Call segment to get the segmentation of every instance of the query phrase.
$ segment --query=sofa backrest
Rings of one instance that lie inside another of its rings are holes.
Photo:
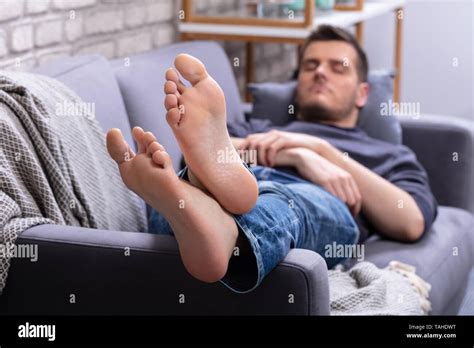
[[[108,129],[116,127],[121,129],[127,141],[132,144],[132,138],[129,120],[118,85],[113,72],[107,59],[99,55],[86,55],[80,56],[70,57],[40,66],[31,72],[42,74],[57,79],[73,90],[85,102],[94,103],[95,111],[95,116],[105,133]]]
[[[95,111],[95,117],[103,129],[105,138],[105,132],[111,128],[120,128],[126,140],[133,146],[132,135],[129,120],[117,81],[113,72],[107,59],[99,55],[85,55],[81,56],[70,57],[46,64],[33,70],[32,72],[42,74],[59,80],[75,92],[85,102],[94,103]],[[142,214],[146,217],[146,207],[143,201],[142,208]]]
[[[192,42],[182,42],[162,47],[158,49],[126,58],[117,59],[111,63],[116,75],[129,117],[131,127],[140,126],[146,130],[151,131],[157,136],[159,142],[163,144],[173,160],[174,167],[178,170],[181,157],[180,150],[165,117],[166,113],[163,102],[165,96],[164,92],[165,72],[168,68],[173,67],[174,58],[181,53],[188,53],[198,58],[205,64],[208,71],[221,86],[226,97],[227,115],[228,121],[244,119],[238,87],[228,58],[221,46],[214,42],[208,41],[194,41]]]

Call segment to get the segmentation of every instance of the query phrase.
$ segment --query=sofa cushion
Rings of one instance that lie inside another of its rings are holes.
[[[162,47],[158,49],[124,59],[118,59],[112,62],[122,93],[132,126],[139,126],[156,134],[157,138],[165,147],[173,160],[174,167],[178,170],[181,153],[170,128],[165,119],[166,112],[164,106],[164,93],[165,71],[173,66],[174,58],[181,53],[187,53],[195,56],[203,62],[211,76],[220,84],[226,97],[227,117],[229,121],[236,120],[244,118],[239,94],[233,71],[225,52],[216,42],[196,41],[194,42],[183,42]]]
[[[39,67],[33,70],[33,72],[49,76],[54,78],[60,81],[70,88],[82,98],[85,102],[94,103],[95,109],[95,116],[105,132],[109,129],[116,127],[121,129],[127,141],[133,145],[130,125],[126,111],[118,85],[113,72],[108,62],[104,57],[97,55],[80,56],[70,57],[52,62]]]
[[[370,88],[369,97],[367,103],[361,111],[358,120],[358,125],[371,137],[397,144],[401,144],[401,128],[397,118],[392,116],[381,116],[381,107],[382,103],[388,104],[392,98],[393,92],[393,73],[385,71],[372,71],[369,75],[369,82]],[[284,83],[275,83],[271,82],[263,83],[254,83],[249,85],[249,89],[252,95],[253,101],[253,107],[250,117],[253,118],[270,119],[275,125],[284,125],[294,119],[296,113],[288,107],[295,104],[294,99],[297,85],[296,81],[292,80]]]
[[[449,308],[450,302],[459,305],[460,301],[453,301],[457,296],[461,299],[464,292],[469,272],[473,265],[474,235],[472,228],[474,222],[473,215],[461,209],[448,207],[439,207],[437,218],[429,231],[417,243],[402,243],[383,239],[379,237],[373,237],[366,241],[365,254],[365,260],[372,262],[380,267],[386,267],[390,261],[395,260],[415,266],[419,276],[432,285],[430,296],[432,307],[432,314],[436,315],[445,314],[457,314],[458,308]]]
[[[295,118],[294,101],[297,83],[296,79],[281,83],[273,82],[255,83],[251,83],[247,86],[251,94],[253,103],[251,111],[249,115],[250,118],[265,119],[270,119],[274,125],[283,126]]]

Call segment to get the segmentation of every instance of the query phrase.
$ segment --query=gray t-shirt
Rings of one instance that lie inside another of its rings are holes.
[[[363,130],[357,127],[353,128],[344,128],[312,122],[294,121],[284,126],[279,127],[273,126],[269,120],[252,119],[248,122],[228,124],[229,133],[233,136],[243,138],[250,134],[268,131],[274,129],[288,132],[301,133],[319,137],[327,141],[342,152],[347,152],[350,157],[411,195],[419,207],[424,217],[426,232],[432,224],[437,214],[437,203],[430,189],[427,173],[418,161],[414,153],[407,147],[403,145],[397,145],[379,140],[368,136]],[[361,230],[361,240],[366,239],[368,235],[377,231],[361,213],[356,220]],[[293,168],[279,168],[294,175],[299,175]]]

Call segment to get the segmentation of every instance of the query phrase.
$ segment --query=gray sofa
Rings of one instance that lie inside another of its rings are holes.
[[[13,259],[6,288],[0,299],[0,312],[12,314],[124,314],[185,315],[329,315],[329,294],[326,263],[317,253],[307,250],[293,249],[254,292],[236,295],[220,283],[206,284],[194,279],[183,269],[174,237],[131,231],[108,231],[53,225],[42,225],[27,230],[18,239],[17,243],[38,243],[40,252],[37,263],[22,259]],[[373,237],[366,242],[366,259],[383,268],[393,259],[415,265],[419,274],[433,286],[431,293],[432,314],[456,314],[464,294],[469,271],[473,264],[473,145],[473,128],[467,122],[444,116],[423,116],[418,120],[402,120],[403,142],[415,151],[419,159],[428,171],[432,187],[440,205],[438,217],[430,231],[417,243],[401,243]],[[78,93],[86,102],[96,102],[96,115],[104,131],[112,127],[120,127],[131,143],[130,128],[137,125],[156,133],[172,157],[177,170],[181,156],[164,117],[163,100],[163,74],[177,53],[186,52],[201,58],[225,91],[230,120],[244,115],[231,66],[219,45],[209,42],[193,42],[173,45],[123,60],[109,61],[99,56],[83,56],[70,58],[41,67],[35,71],[59,79]],[[452,162],[453,152],[458,152],[459,161]],[[123,257],[126,246],[130,248],[130,257]],[[288,301],[288,294],[294,294],[294,304]],[[69,301],[73,293],[76,302]]]

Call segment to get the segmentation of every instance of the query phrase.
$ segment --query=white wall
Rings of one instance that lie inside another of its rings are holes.
[[[420,103],[420,113],[432,113],[452,115],[470,119],[474,119],[473,66],[473,33],[474,29],[473,18],[473,0],[408,0],[405,9],[403,25],[403,41],[401,95],[401,101]],[[365,27],[365,47],[367,51],[371,68],[384,68],[393,66],[395,15],[391,14],[368,21]],[[453,63],[456,57],[458,64],[455,68]]]
[[[70,55],[83,54],[101,54],[108,58],[123,57],[164,45],[174,41],[176,37],[177,2],[173,0],[10,0],[0,0],[0,69],[17,69],[28,70],[35,66]]]

